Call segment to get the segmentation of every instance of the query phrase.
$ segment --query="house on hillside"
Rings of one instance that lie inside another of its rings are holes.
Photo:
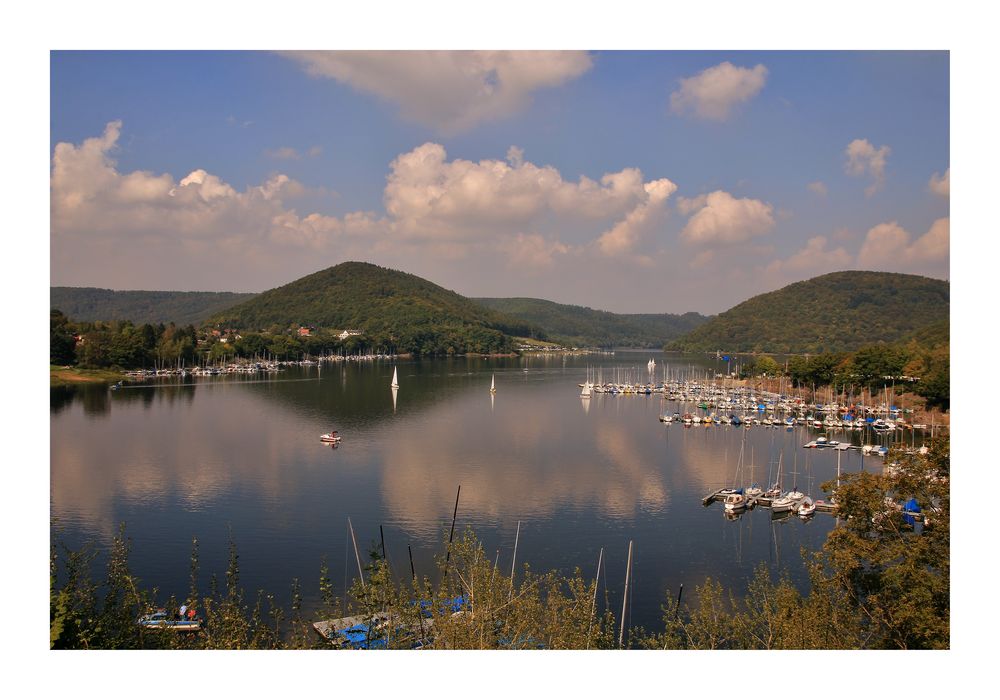
[[[357,329],[348,329],[342,331],[338,336],[339,340],[344,340],[351,336],[359,336],[363,334],[363,330]]]

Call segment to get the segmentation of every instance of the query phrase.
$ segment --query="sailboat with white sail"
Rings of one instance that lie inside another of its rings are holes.
[[[496,393],[495,382],[495,374],[493,374],[491,380],[490,394],[494,394]]]
[[[390,387],[394,389],[398,389],[399,387],[397,369],[394,365],[394,369],[392,381]]]

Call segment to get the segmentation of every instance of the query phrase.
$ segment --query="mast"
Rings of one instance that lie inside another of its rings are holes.
[[[632,555],[633,541],[630,539],[629,543],[627,565],[623,601],[622,615],[620,629],[619,644],[619,648],[622,648],[624,635],[626,608],[628,597],[628,590],[632,559]]]

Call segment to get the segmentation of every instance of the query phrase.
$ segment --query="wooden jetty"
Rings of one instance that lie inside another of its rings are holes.
[[[772,498],[761,495],[757,496],[748,497],[746,503],[746,509],[749,510],[759,506],[767,509],[771,508]],[[702,500],[702,505],[706,507],[715,502],[725,501],[725,496],[732,492],[727,489],[719,489],[705,496]],[[825,501],[814,501],[817,512],[822,512],[832,514],[836,514],[837,510],[837,504]],[[794,512],[804,499],[804,498],[793,503],[791,510]]]

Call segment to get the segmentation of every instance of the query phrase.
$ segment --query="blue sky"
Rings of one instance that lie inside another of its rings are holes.
[[[54,52],[51,57],[52,284],[119,288],[260,291],[345,260],[363,259],[417,274],[469,296],[534,296],[623,312],[719,312],[757,293],[836,269],[881,269],[947,278],[949,266],[949,60],[947,52],[679,52],[658,51],[525,54],[378,54],[296,54],[232,52]],[[618,186],[601,178],[624,173]]]

